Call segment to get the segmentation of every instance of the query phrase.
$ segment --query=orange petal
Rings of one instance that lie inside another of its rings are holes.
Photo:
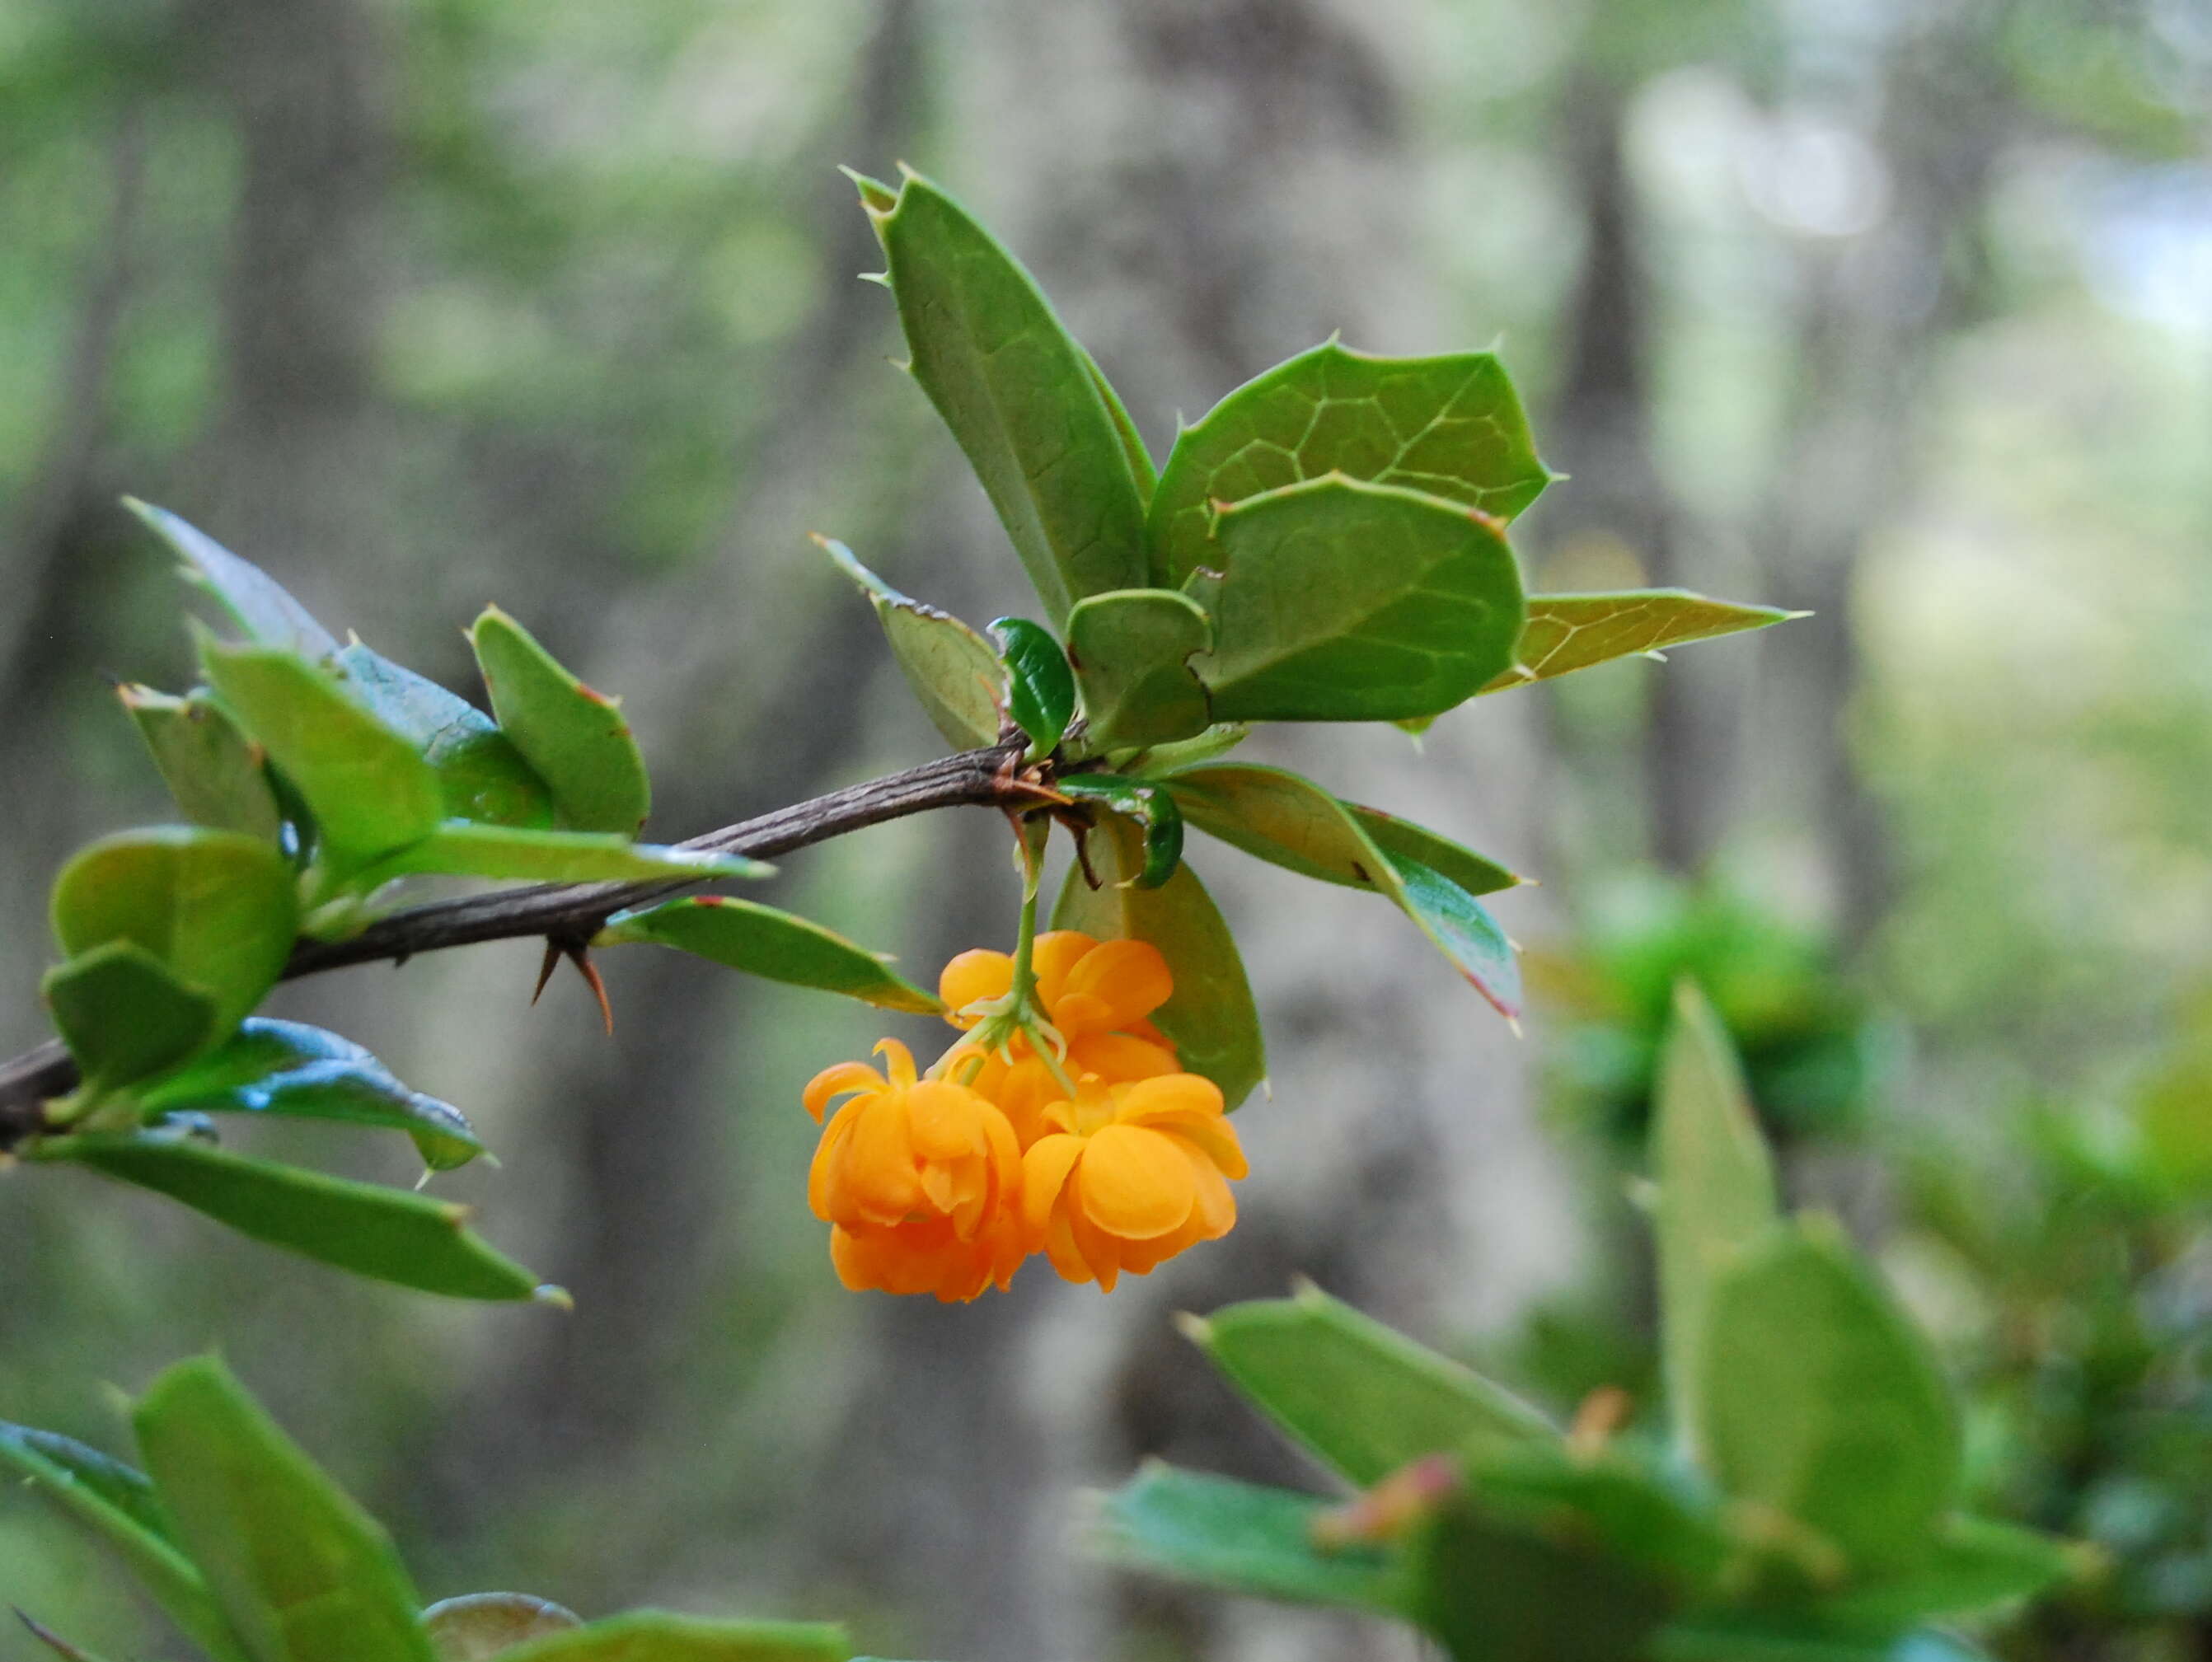
[[[842,1174],[846,1195],[859,1215],[871,1222],[896,1223],[915,1207],[922,1198],[906,1115],[899,1105],[885,1102],[857,1118],[848,1138]]]
[[[880,1072],[861,1062],[848,1061],[836,1064],[817,1073],[807,1084],[803,1094],[803,1104],[809,1115],[819,1122],[830,1101],[838,1095],[856,1092],[884,1090],[887,1083]]]
[[[981,1153],[986,1145],[981,1123],[990,1105],[971,1089],[941,1080],[923,1080],[905,1095],[910,1134],[916,1156],[925,1161],[947,1161]]]
[[[1141,1240],[1166,1234],[1186,1222],[1197,1202],[1197,1192],[1183,1149],[1170,1139],[1143,1127],[1113,1124],[1091,1137],[1075,1182],[1082,1213],[1101,1229],[1120,1237]]]
[[[1241,1180],[1249,1174],[1249,1166],[1235,1129],[1224,1117],[1176,1116],[1153,1121],[1152,1128],[1184,1139],[1194,1145],[1226,1179]]]
[[[887,1059],[886,1075],[891,1088],[902,1089],[912,1087],[916,1082],[917,1074],[910,1051],[902,1041],[888,1037],[879,1040],[872,1048],[872,1053]]]
[[[1198,1196],[1197,1218],[1202,1239],[1213,1240],[1225,1234],[1236,1222],[1235,1198],[1221,1170],[1207,1153],[1185,1143],[1184,1148],[1192,1167]]]
[[[1079,1074],[1093,1072],[1111,1083],[1126,1083],[1178,1072],[1180,1064],[1172,1049],[1125,1033],[1088,1033],[1070,1042],[1069,1071]]]
[[[1062,988],[1072,968],[1098,944],[1093,937],[1076,931],[1054,931],[1037,935],[1033,943],[1031,962],[1039,998],[1048,1013],[1054,1012]]]
[[[1041,1238],[1072,1170],[1085,1153],[1085,1140],[1067,1133],[1048,1135],[1031,1146],[1023,1156],[1021,1182],[1022,1216],[1030,1235]]]
[[[979,1018],[960,1015],[966,1007],[981,1000],[1002,998],[1012,989],[1012,960],[1007,954],[977,948],[961,953],[950,961],[940,974],[938,995],[947,1009],[947,1020],[963,1029],[973,1027]]]
[[[1096,999],[1105,1017],[1101,1025],[1109,1028],[1123,1028],[1149,1016],[1173,993],[1172,976],[1158,948],[1141,940],[1118,939],[1102,943],[1069,971],[1064,998]]]
[[[1141,1125],[1183,1116],[1219,1118],[1224,1113],[1224,1101],[1218,1085],[1199,1075],[1178,1073],[1137,1080],[1115,1093],[1115,1116],[1118,1123]]]

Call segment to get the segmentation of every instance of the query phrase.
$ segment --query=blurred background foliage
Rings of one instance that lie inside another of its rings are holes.
[[[2212,937],[2212,16],[2197,0],[1655,0],[1632,7],[1516,0],[0,0],[0,1042],[37,1040],[45,884],[72,844],[161,812],[160,790],[100,675],[176,684],[186,663],[170,576],[114,500],[125,489],[181,511],[380,649],[465,687],[465,620],[495,598],[628,707],[656,768],[655,834],[681,836],[927,753],[866,615],[801,535],[834,532],[902,588],[979,617],[1018,603],[1016,567],[918,394],[884,366],[897,339],[866,224],[830,164],[924,167],[1004,229],[1124,390],[1155,450],[1233,383],[1331,331],[1377,352],[1502,343],[1561,484],[1522,524],[1538,587],[1674,582],[1818,614],[1765,635],[1599,672],[1447,719],[1422,746],[1362,733],[1291,741],[1301,766],[1451,830],[1545,881],[1500,908],[1553,987],[1516,1046],[1376,908],[1304,898],[1194,848],[1246,938],[1274,1052],[1274,1096],[1244,1116],[1256,1168],[1237,1235],[1115,1298],[1041,1283],[958,1311],[842,1295],[803,1203],[805,1077],[874,1036],[869,1016],[679,963],[610,964],[619,1034],[601,1040],[580,988],[526,1013],[533,950],[504,947],[286,988],[275,1012],[342,1025],[411,1081],[471,1110],[506,1168],[442,1180],[502,1243],[574,1289],[577,1314],[450,1307],[276,1259],[158,1204],[46,1172],[0,1182],[0,1412],[118,1447],[112,1392],[213,1341],[306,1443],[400,1532],[430,1594],[509,1584],[593,1611],[630,1601],[846,1617],[885,1653],[1374,1656],[1382,1639],[1331,1622],[1137,1589],[1069,1563],[1067,1489],[1156,1452],[1263,1479],[1298,1475],[1165,1333],[1166,1310],[1276,1292],[1296,1270],[1427,1337],[1537,1356],[1557,1395],[1642,1378],[1647,1277],[1613,1210],[1667,981],[1696,972],[1738,1030],[1797,1189],[1874,1238],[1966,1370],[1986,1503],[2103,1542],[2120,1573],[2002,1647],[2020,1657],[2184,1658],[2212,1653],[2209,1077],[2199,1001]],[[790,862],[770,897],[902,955],[910,973],[1011,932],[1012,886],[987,825],[895,826]],[[18,1507],[0,1510],[6,1594],[107,1653],[160,1654],[157,1630],[76,1544]]]

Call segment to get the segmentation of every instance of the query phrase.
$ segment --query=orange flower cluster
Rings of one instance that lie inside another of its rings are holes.
[[[1247,1164],[1217,1086],[1181,1069],[1174,1047],[1148,1020],[1173,992],[1167,963],[1149,943],[1056,931],[1038,936],[1031,949],[1036,1012],[1049,1027],[1014,1031],[988,1049],[963,1038],[922,1078],[905,1046],[887,1038],[876,1047],[883,1068],[848,1061],[823,1071],[805,1088],[805,1107],[818,1121],[834,1099],[847,1098],[827,1123],[811,1166],[808,1194],[814,1214],[832,1224],[831,1259],[845,1286],[967,1301],[993,1285],[1004,1289],[1025,1259],[1042,1252],[1063,1278],[1111,1290],[1121,1273],[1143,1274],[1195,1242],[1224,1235],[1236,1220],[1229,1180],[1246,1175]],[[953,1026],[971,1031],[1005,1005],[1013,985],[1012,957],[976,949],[955,957],[940,977],[939,992]]]

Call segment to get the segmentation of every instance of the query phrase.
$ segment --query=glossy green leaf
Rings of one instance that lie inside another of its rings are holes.
[[[2038,1532],[1990,1519],[1953,1515],[1893,1573],[1820,1599],[1819,1611],[1825,1621],[1848,1625],[1896,1627],[1929,1618],[1971,1616],[2035,1596],[2064,1582],[2081,1578],[2094,1551]]]
[[[1275,367],[1231,393],[1195,425],[1180,434],[1152,500],[1149,519],[1158,583],[1178,586],[1199,567],[1218,565],[1211,544],[1213,505],[1232,503],[1334,472],[1463,504],[1508,522],[1540,493],[1552,476],[1537,458],[1512,382],[1493,354],[1478,353],[1397,359],[1362,355],[1332,340]]]
[[[1146,584],[1145,504],[1130,450],[1088,356],[1063,327],[1029,274],[953,199],[925,179],[908,172],[895,197],[872,181],[862,185],[862,200],[888,256],[888,276],[910,353],[909,369],[951,430],[996,509],[1054,624],[1062,623],[1075,599]]]
[[[1112,1562],[1225,1591],[1399,1617],[1407,1614],[1409,1597],[1405,1568],[1395,1552],[1368,1545],[1324,1550],[1314,1542],[1315,1520],[1333,1508],[1321,1498],[1150,1463],[1123,1487],[1106,1498],[1091,1537],[1094,1550]]]
[[[333,656],[339,644],[292,596],[259,568],[233,554],[176,514],[126,496],[124,504],[156,534],[184,561],[185,575],[215,597],[228,616],[247,639],[259,646],[292,653],[313,662]]]
[[[214,1001],[213,1033],[227,1032],[252,1010],[278,978],[297,934],[298,912],[294,878],[283,859],[269,844],[243,834],[198,828],[155,828],[112,834],[84,848],[64,866],[56,881],[52,906],[53,931],[64,953],[75,959],[111,942],[131,941],[156,957],[176,980]]]
[[[1185,740],[1203,731],[1211,721],[1209,698],[1189,661],[1212,643],[1212,624],[1198,604],[1174,590],[1143,589],[1114,591],[1089,597],[1076,604],[1067,618],[1068,654],[1081,687],[1086,748],[1092,752]]]
[[[1291,1299],[1239,1303],[1187,1324],[1185,1331],[1246,1398],[1338,1474],[1363,1489],[1424,1454],[1557,1436],[1544,1416],[1501,1387],[1307,1284]]]
[[[1086,349],[1082,355],[1091,380],[1105,403],[1128,461],[1141,505],[1149,504],[1158,484],[1158,469],[1122,399]]]
[[[1543,1532],[1501,1521],[1472,1500],[1464,1498],[1447,1507],[1413,1538],[1406,1552],[1414,1586],[1413,1613],[1457,1662],[1617,1662],[1640,1655],[1644,1641],[1662,1621],[1670,1601],[1664,1584],[1568,1527]]]
[[[650,907],[616,913],[595,939],[593,945],[648,943],[681,949],[749,974],[786,983],[844,994],[885,1008],[921,1014],[939,1014],[943,1007],[934,995],[892,972],[884,958],[807,919],[771,907],[720,895],[678,899]]]
[[[173,1522],[144,1476],[102,1453],[55,1435],[0,1422],[0,1469],[23,1479],[92,1538],[113,1552],[169,1620],[217,1662],[241,1662],[242,1653],[198,1570],[173,1539]]]
[[[486,714],[442,686],[380,655],[356,640],[350,641],[336,657],[345,689],[388,726],[411,742],[438,777],[447,817],[532,828],[550,828],[555,816],[551,793],[514,744]]]
[[[216,701],[204,690],[179,699],[135,684],[118,688],[118,696],[137,727],[180,812],[193,824],[242,833],[276,844],[281,840],[283,816],[258,750]]]
[[[216,1005],[212,998],[181,985],[159,958],[135,943],[115,940],[48,971],[41,988],[60,1034],[76,1059],[85,1080],[95,1095],[144,1079],[186,1058],[215,1035]]]
[[[1795,1228],[1778,1230],[1735,1259],[1710,1287],[1698,1374],[1698,1441],[1714,1481],[1731,1499],[1767,1506],[1826,1537],[1859,1566],[1879,1567],[1915,1561],[1959,1488],[1961,1453],[1958,1410],[1925,1341],[1882,1287],[1837,1238]]]
[[[1240,724],[1216,724],[1192,737],[1148,747],[1142,758],[1143,769],[1146,773],[1161,775],[1212,761],[1236,749],[1249,736],[1250,728]]]
[[[1657,1187],[1655,1218],[1661,1303],[1661,1351],[1667,1393],[1677,1442],[1694,1458],[1703,1460],[1699,1372],[1711,1289],[1745,1248],[1769,1236],[1779,1216],[1771,1158],[1758,1126],[1735,1050],[1711,1006],[1693,984],[1685,981],[1676,988],[1674,1020],[1662,1056],[1650,1135],[1650,1170]]]
[[[1388,720],[1434,714],[1466,700],[1510,664],[1524,620],[1519,571],[1499,522],[1477,510],[1408,490],[1330,476],[1249,498],[1218,513],[1206,565],[1185,587],[1213,619],[1215,646],[1194,661],[1218,720]]]
[[[1342,804],[1309,779],[1286,770],[1261,765],[1224,762],[1181,769],[1161,776],[1189,823],[1253,855],[1306,876],[1378,893],[1400,907],[1482,996],[1510,1018],[1518,1014],[1521,985],[1512,943],[1474,895],[1450,876],[1416,858],[1414,851],[1433,853],[1492,889],[1503,870],[1408,822],[1394,821],[1381,828],[1398,848],[1385,852],[1367,828],[1382,816]]]
[[[442,1600],[423,1612],[423,1623],[438,1662],[483,1662],[525,1641],[581,1628],[581,1619],[562,1606],[526,1595],[489,1592]]]
[[[349,871],[420,840],[436,827],[444,812],[439,779],[413,743],[347,695],[332,674],[284,651],[229,647],[203,635],[200,653],[208,679],[312,809],[324,847]]]
[[[431,1293],[475,1300],[559,1299],[526,1271],[499,1254],[464,1227],[467,1209],[416,1194],[240,1156],[198,1143],[154,1136],[86,1135],[46,1140],[36,1149],[36,1159],[77,1163],[112,1179],[162,1193],[253,1239],[291,1250],[351,1272]]]
[[[1469,894],[1479,896],[1519,887],[1523,879],[1503,865],[1419,825],[1379,810],[1346,802],[1342,804],[1376,846],[1392,858],[1414,861],[1435,871]]]
[[[1004,617],[993,621],[989,631],[1000,646],[1005,669],[1008,714],[1030,738],[1036,754],[1048,755],[1058,746],[1074,713],[1075,685],[1072,670],[1058,642],[1042,628],[1026,619]]]
[[[1054,787],[1065,795],[1103,804],[1141,828],[1144,850],[1142,867],[1133,881],[1137,888],[1157,889],[1168,881],[1179,865],[1183,841],[1182,818],[1174,799],[1164,786],[1119,774],[1076,774],[1060,776]]]
[[[860,562],[843,543],[817,535],[814,539],[870,600],[902,675],[933,725],[955,749],[981,748],[998,743],[1002,720],[1000,703],[1005,672],[996,651],[969,625],[949,614],[902,594]]]
[[[1684,590],[1667,589],[1597,594],[1530,595],[1527,599],[1527,620],[1511,664],[1480,690],[1484,693],[1498,692],[1627,656],[1654,653],[1672,646],[1767,626],[1808,614],[1717,600]]]
[[[500,727],[550,789],[562,823],[574,830],[634,835],[649,813],[651,792],[644,761],[617,701],[591,688],[562,666],[520,624],[495,607],[487,607],[469,634]]]
[[[149,1474],[214,1593],[254,1662],[434,1662],[413,1586],[386,1532],[307,1458],[216,1360],[208,1356],[178,1364],[159,1376],[139,1403],[134,1421]]]
[[[1128,937],[1148,941],[1161,951],[1173,978],[1174,993],[1152,1019],[1175,1046],[1184,1068],[1213,1081],[1232,1111],[1266,1076],[1264,1048],[1258,1016],[1235,942],[1214,904],[1186,863],[1164,883],[1151,890],[1124,883],[1142,874],[1146,859],[1142,829],[1120,816],[1109,816],[1087,840],[1087,852],[1101,887],[1092,890],[1079,866],[1071,870],[1053,914],[1053,927],[1080,930],[1100,939]]]
[[[363,880],[378,882],[408,874],[434,874],[550,883],[642,881],[665,878],[696,881],[714,878],[756,878],[771,874],[774,867],[743,856],[706,850],[633,842],[622,834],[562,831],[448,821],[419,840],[374,864]]]
[[[295,1022],[253,1017],[218,1049],[141,1094],[138,1102],[148,1114],[244,1113],[323,1119],[405,1132],[414,1140],[427,1166],[436,1171],[458,1168],[483,1153],[483,1146],[465,1117],[449,1104],[404,1085],[368,1050],[332,1032]]]
[[[842,1629],[834,1624],[708,1619],[647,1610],[629,1612],[521,1644],[501,1654],[501,1662],[845,1662],[852,1650]]]

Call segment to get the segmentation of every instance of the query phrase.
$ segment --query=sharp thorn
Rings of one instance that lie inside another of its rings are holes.
[[[598,1000],[606,1035],[611,1039],[614,1033],[614,1021],[610,999],[602,978],[590,957],[588,947],[567,947],[564,953],[583,977]]]
[[[538,1003],[560,961],[562,949],[555,941],[548,937],[541,965],[530,1001],[533,1007]]]

